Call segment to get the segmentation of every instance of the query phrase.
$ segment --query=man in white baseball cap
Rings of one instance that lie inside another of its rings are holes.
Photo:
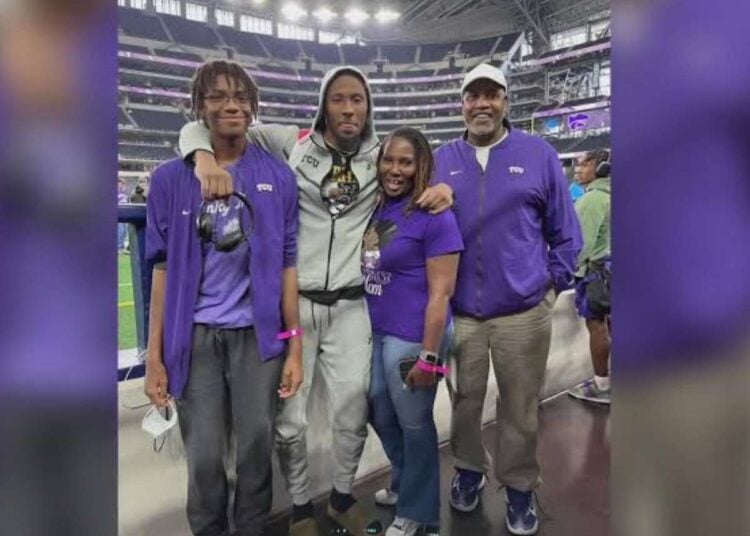
[[[507,83],[503,72],[499,69],[491,65],[482,63],[478,65],[469,72],[464,79],[461,88],[461,94],[463,95],[468,86],[477,80],[484,79],[492,81],[499,85],[507,94]]]
[[[435,183],[446,183],[455,193],[454,210],[466,249],[460,257],[455,292],[451,301],[455,332],[451,363],[456,375],[448,382],[452,403],[451,444],[456,472],[451,484],[450,503],[454,509],[468,513],[476,508],[491,465],[498,482],[506,488],[507,528],[514,535],[536,534],[539,524],[532,492],[542,483],[536,453],[538,425],[537,412],[550,344],[552,308],[557,294],[571,285],[582,240],[580,228],[557,152],[542,138],[512,128],[507,117],[508,107],[507,81],[499,68],[482,63],[467,73],[461,87],[461,103],[466,129],[463,135],[435,150]],[[490,356],[498,385],[497,423],[492,459],[482,443],[481,427]]]

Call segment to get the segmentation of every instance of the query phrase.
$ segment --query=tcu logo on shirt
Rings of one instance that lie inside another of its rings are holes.
[[[520,175],[524,174],[525,170],[523,167],[517,166],[510,166],[508,169],[510,174],[515,175]]]
[[[273,192],[273,186],[272,184],[264,183],[258,183],[256,187],[258,192]]]
[[[312,156],[310,155],[305,155],[302,160],[302,161],[311,165],[315,168],[317,168],[318,167],[320,162]]]

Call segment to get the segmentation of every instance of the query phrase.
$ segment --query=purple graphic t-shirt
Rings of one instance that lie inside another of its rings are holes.
[[[375,211],[364,237],[362,252],[362,269],[373,331],[394,336],[412,342],[421,342],[423,338],[425,311],[429,298],[426,264],[428,258],[459,252],[465,249],[454,214],[450,210],[434,216],[417,208],[405,214],[408,203],[408,197],[395,200],[388,200]]]
[[[198,296],[195,307],[194,322],[206,324],[218,328],[245,328],[253,325],[253,317],[250,288],[250,248],[245,240],[237,248],[230,252],[218,252],[212,242],[205,242],[201,244],[203,256],[203,266]],[[242,226],[248,224],[243,220],[247,217],[246,210],[239,200],[232,198],[228,200],[217,200],[210,203],[207,210],[215,212],[214,224],[216,228],[214,238],[218,239],[237,230]]]

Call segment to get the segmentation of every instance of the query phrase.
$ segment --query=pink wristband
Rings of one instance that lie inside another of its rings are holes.
[[[301,336],[303,334],[303,330],[300,326],[300,328],[296,328],[283,332],[277,333],[277,340],[286,340],[297,336]]]
[[[439,373],[444,375],[448,374],[449,370],[447,367],[443,367],[436,365],[432,365],[428,363],[421,359],[416,362],[419,369],[425,372]]]

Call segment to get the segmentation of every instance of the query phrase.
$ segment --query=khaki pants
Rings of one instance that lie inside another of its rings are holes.
[[[455,317],[455,336],[451,363],[455,370],[454,381],[448,383],[453,408],[451,432],[451,445],[456,467],[488,473],[492,459],[484,447],[481,436],[482,412],[486,392],[490,357],[493,364],[498,390],[494,461],[495,475],[499,483],[521,491],[531,490],[541,482],[540,469],[536,455],[538,423],[538,399],[543,383],[551,338],[551,312],[555,299],[554,292],[550,291],[539,305],[521,313],[482,320],[465,317]]]

